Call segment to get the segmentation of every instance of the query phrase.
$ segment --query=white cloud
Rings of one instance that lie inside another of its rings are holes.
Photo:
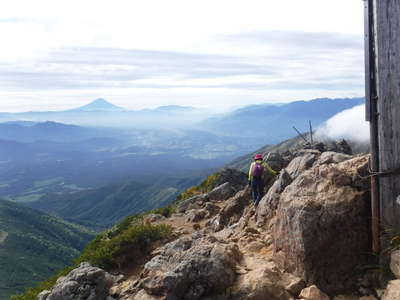
[[[41,102],[41,109],[70,106],[78,101],[78,95],[101,97],[124,101],[130,106],[138,106],[156,103],[164,104],[169,101],[180,104],[200,103],[225,106],[241,104],[308,99],[327,96],[332,97],[359,96],[363,94],[363,50],[361,45],[357,48],[358,42],[351,43],[351,39],[362,41],[363,31],[363,1],[335,0],[307,0],[303,1],[283,0],[251,0],[247,1],[225,0],[154,0],[142,1],[120,0],[68,0],[15,0],[5,3],[0,11],[0,33],[2,37],[2,49],[0,53],[0,111],[9,110],[16,103],[25,103],[22,110],[36,109]],[[95,50],[84,53],[83,57],[87,62],[73,62],[74,57],[89,48]],[[145,51],[149,55],[141,55],[136,52],[115,54],[115,50],[128,51]],[[36,96],[21,98],[27,89]],[[213,59],[189,56],[194,54],[207,56],[214,55]],[[166,58],[160,58],[151,50],[166,54]],[[243,38],[247,35],[255,34],[255,40]],[[257,33],[262,33],[261,40],[257,40]],[[140,95],[140,99],[128,102]],[[331,42],[325,44],[324,37]],[[103,52],[111,53],[107,58]]]
[[[339,113],[327,121],[317,132],[317,134],[329,137],[333,139],[338,139],[342,138],[360,142],[365,142],[369,141],[369,123],[365,121],[365,105],[360,105],[344,111]]]
[[[47,54],[47,53],[51,47],[50,42],[50,37],[45,30],[43,25],[34,22],[22,21],[17,21],[15,22],[0,22],[1,51],[0,52],[0,62],[15,62],[27,60],[27,59],[32,60],[40,58]]]

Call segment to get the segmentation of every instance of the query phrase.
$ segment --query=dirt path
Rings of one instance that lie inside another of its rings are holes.
[[[4,241],[5,243],[6,238],[8,237],[8,233],[6,232],[0,231],[0,246]]]

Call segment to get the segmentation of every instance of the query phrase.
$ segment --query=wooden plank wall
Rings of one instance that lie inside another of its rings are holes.
[[[400,167],[400,0],[374,0],[375,10],[375,32],[377,77],[378,111],[379,170],[382,172]],[[386,228],[397,229],[400,233],[400,173],[384,176],[380,176],[379,184],[380,192],[381,216],[381,225]]]

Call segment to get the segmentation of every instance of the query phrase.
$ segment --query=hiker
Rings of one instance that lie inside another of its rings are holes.
[[[264,184],[263,175],[265,171],[266,171],[276,176],[276,173],[267,163],[263,161],[263,156],[260,154],[256,154],[254,157],[254,161],[251,163],[248,176],[249,184],[252,189],[252,194],[254,205],[257,207],[264,193]]]

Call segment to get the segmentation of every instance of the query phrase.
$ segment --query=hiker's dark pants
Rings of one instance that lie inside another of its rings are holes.
[[[263,196],[264,190],[264,184],[262,178],[253,177],[252,181],[251,182],[252,193],[253,201],[255,205],[259,205],[258,204]]]

